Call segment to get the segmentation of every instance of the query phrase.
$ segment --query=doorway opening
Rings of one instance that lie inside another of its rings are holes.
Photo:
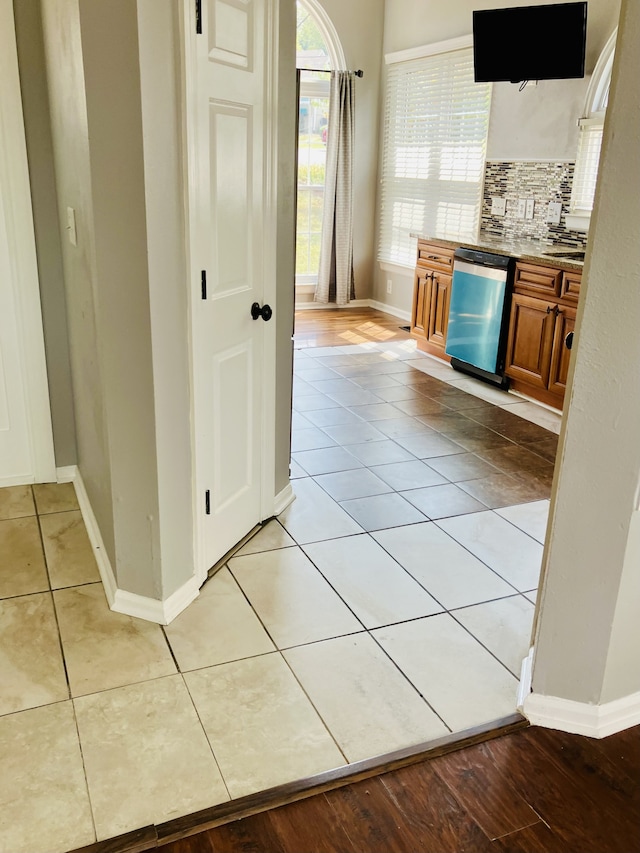
[[[296,252],[295,275],[296,299],[313,294],[318,280],[323,217],[329,106],[329,72],[346,66],[337,34],[323,9],[313,0],[297,0],[296,65],[298,72],[297,200],[296,207]]]

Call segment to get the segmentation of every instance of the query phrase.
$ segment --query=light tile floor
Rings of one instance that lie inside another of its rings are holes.
[[[548,509],[549,468],[558,415],[514,396],[502,394],[418,354],[410,342],[296,351],[292,470],[297,498],[278,520],[269,521],[203,588],[200,597],[166,629],[109,611],[71,484],[0,489],[0,850],[21,853],[65,851],[325,770],[441,736],[513,713],[520,662],[527,652]],[[512,502],[501,496],[499,486],[520,499]],[[514,465],[513,449],[525,471]]]

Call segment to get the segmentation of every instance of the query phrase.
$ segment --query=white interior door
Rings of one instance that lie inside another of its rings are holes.
[[[0,486],[56,479],[46,368],[26,150],[18,70],[12,0],[0,0]]]
[[[275,297],[270,249],[269,164],[271,116],[267,112],[271,76],[268,46],[271,30],[271,0],[202,0],[196,45],[197,67],[193,96],[197,135],[196,241],[192,246],[192,261],[199,261],[200,269],[193,270],[200,290],[194,294],[193,304],[197,509],[202,525],[201,548],[205,572],[270,512],[269,473],[273,468],[273,448],[266,439],[273,416],[275,364],[270,356],[275,338],[275,321],[252,317],[252,304],[263,305]]]

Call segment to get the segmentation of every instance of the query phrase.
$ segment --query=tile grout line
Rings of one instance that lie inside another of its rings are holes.
[[[47,553],[44,544],[44,536],[40,520],[40,515],[35,498],[35,494],[33,494],[34,504],[36,508],[36,516],[43,559],[49,585],[49,593],[55,621],[58,639],[58,646],[61,658],[67,689],[67,699],[72,700],[72,694],[69,675],[62,637],[54,592],[52,585],[50,571],[48,563]],[[74,710],[74,719],[75,717],[75,708]]]
[[[178,674],[180,677],[189,697],[190,701],[207,742],[212,756],[217,768],[228,796],[229,801],[233,800],[228,785],[212,744],[203,722],[196,704],[188,685],[187,681],[184,676],[184,673],[178,670]]]

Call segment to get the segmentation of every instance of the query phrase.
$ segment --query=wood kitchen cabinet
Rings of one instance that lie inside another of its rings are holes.
[[[445,348],[453,265],[453,248],[430,242],[419,240],[414,285],[411,326],[411,334],[416,339],[418,349],[449,361],[445,353]]]
[[[513,389],[560,409],[563,404],[570,359],[570,352],[565,343],[569,334],[574,329],[581,273],[544,267],[538,265],[517,263],[514,283],[506,360],[506,373],[510,378]]]

